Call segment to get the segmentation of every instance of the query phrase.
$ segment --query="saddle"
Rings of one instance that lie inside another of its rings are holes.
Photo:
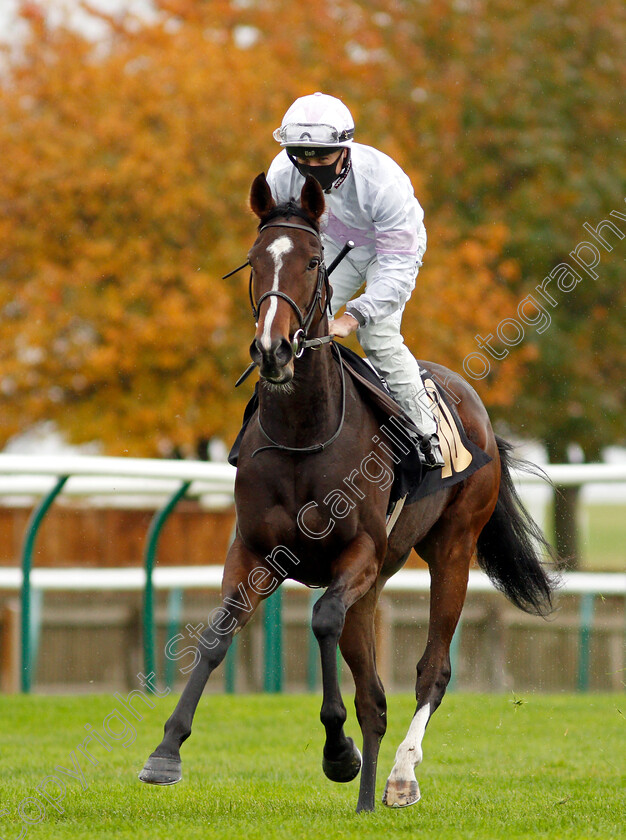
[[[391,395],[383,381],[367,361],[339,342],[333,345],[340,354],[345,371],[352,379],[363,399],[371,404],[381,416],[381,434],[372,438],[372,450],[375,455],[379,448],[390,454],[394,463],[394,479],[390,494],[388,513],[392,511],[400,499],[406,504],[461,482],[490,461],[490,457],[467,437],[453,403],[447,394],[430,375],[428,371],[422,370],[424,384],[433,404],[433,412],[438,424],[438,434],[445,465],[442,469],[424,470],[418,451],[419,431]],[[236,467],[242,439],[247,426],[258,407],[257,386],[245,410],[242,427],[229,453],[228,462]]]
[[[454,405],[448,394],[424,368],[420,369],[424,386],[433,404],[432,409],[438,427],[437,431],[445,464],[441,470],[424,469],[417,451],[420,434],[414,424],[392,397],[386,386],[369,362],[341,344],[335,343],[342,356],[345,369],[349,373],[363,397],[379,408],[389,419],[380,426],[386,440],[393,435],[396,439],[392,448],[399,461],[395,466],[394,477],[389,503],[389,512],[399,500],[409,503],[461,482],[490,461],[490,457],[468,438]]]

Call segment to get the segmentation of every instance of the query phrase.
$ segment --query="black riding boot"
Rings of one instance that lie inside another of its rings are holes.
[[[427,469],[437,469],[443,467],[445,463],[441,450],[439,439],[437,433],[431,435],[427,434],[421,435],[419,447],[420,460]]]

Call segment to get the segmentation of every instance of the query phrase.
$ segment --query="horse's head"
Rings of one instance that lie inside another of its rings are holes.
[[[315,178],[307,177],[301,193],[299,206],[292,202],[277,207],[264,174],[259,174],[251,186],[250,206],[260,220],[259,235],[249,254],[251,269],[251,296],[257,324],[256,334],[250,349],[252,360],[259,365],[261,378],[276,385],[287,385],[294,376],[294,356],[298,355],[309,332],[315,328],[323,316],[328,292],[318,223],[325,206],[322,190]]]

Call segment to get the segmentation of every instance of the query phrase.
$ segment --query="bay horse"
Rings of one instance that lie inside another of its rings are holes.
[[[299,201],[276,206],[263,173],[252,184],[249,204],[260,221],[257,238],[249,253],[251,302],[257,324],[250,355],[259,368],[258,408],[247,425],[240,448],[235,485],[236,535],[225,560],[221,607],[212,612],[199,640],[196,665],[173,713],[166,722],[163,740],[146,762],[139,779],[153,784],[172,784],[182,779],[180,746],[190,735],[195,711],[209,675],[221,663],[235,634],[243,629],[260,603],[287,577],[325,591],[313,608],[312,626],[321,654],[323,696],[320,716],[326,735],[322,765],[329,780],[348,782],[361,773],[357,811],[374,811],[377,757],[386,728],[386,698],[376,667],[374,618],[377,601],[387,579],[401,568],[414,547],[428,565],[431,579],[429,627],[425,650],[417,665],[416,710],[387,781],[382,802],[397,807],[411,805],[421,798],[414,768],[422,761],[422,742],[429,719],[441,702],[451,675],[449,647],[462,610],[473,554],[493,581],[519,608],[541,615],[550,611],[553,582],[539,560],[537,541],[542,536],[521,505],[510,476],[511,447],[493,433],[487,412],[473,389],[461,377],[427,361],[419,364],[450,385],[460,402],[455,406],[469,438],[492,459],[462,482],[404,506],[389,536],[385,527],[390,488],[382,483],[357,486],[355,477],[380,429],[380,413],[365,401],[338,362],[328,333],[329,287],[318,224],[324,211],[324,196],[315,178],[306,178]],[[363,737],[362,754],[343,729],[347,716],[337,676],[337,645],[354,676],[356,713]],[[376,451],[389,472],[393,467],[391,449]],[[354,491],[350,497],[337,489],[348,486]]]

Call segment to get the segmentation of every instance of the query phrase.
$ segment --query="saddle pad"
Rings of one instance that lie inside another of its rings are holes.
[[[406,503],[414,502],[423,497],[461,482],[491,460],[485,452],[468,438],[453,403],[444,389],[440,388],[427,370],[422,369],[423,381],[433,405],[433,412],[438,424],[438,433],[445,466],[440,470],[425,470],[413,445],[407,439],[416,432],[415,425],[391,396],[384,383],[369,363],[345,346],[336,342],[335,346],[341,354],[346,369],[363,395],[386,414],[389,420],[381,424],[381,432],[385,433],[384,442],[391,443],[394,452],[400,463],[396,464],[389,505],[389,513],[397,501],[404,498]]]

